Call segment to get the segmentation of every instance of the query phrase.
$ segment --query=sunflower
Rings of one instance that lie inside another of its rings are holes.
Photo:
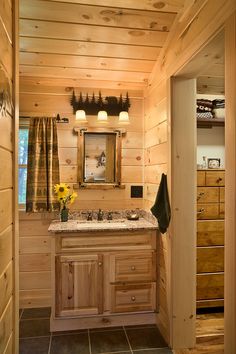
[[[77,197],[77,193],[75,192],[73,192],[70,196],[70,203],[73,203],[76,197]]]
[[[59,183],[61,184],[57,184],[54,186],[54,190],[57,195],[59,200],[66,197],[68,195],[69,191],[70,188],[64,183]]]

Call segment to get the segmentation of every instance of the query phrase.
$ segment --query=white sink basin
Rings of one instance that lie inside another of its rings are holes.
[[[107,219],[99,221],[97,220],[90,220],[92,221],[84,220],[76,220],[77,224],[111,224],[115,223],[115,224],[119,223],[123,223],[127,220],[123,219],[105,220]]]
[[[115,228],[116,227],[125,227],[127,226],[125,222],[127,220],[123,219],[116,219],[114,220],[104,220],[100,221],[94,220],[90,221],[84,220],[78,220],[76,221],[78,229],[79,228],[93,228],[97,227],[98,229],[100,228],[104,228],[108,227],[111,228],[114,223]]]

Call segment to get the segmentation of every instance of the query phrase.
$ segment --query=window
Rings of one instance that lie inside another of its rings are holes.
[[[25,204],[26,202],[26,190],[27,170],[27,165],[28,145],[28,128],[20,128],[19,131],[18,160],[19,167],[18,182],[18,186],[19,190],[18,195],[18,203],[21,204]]]

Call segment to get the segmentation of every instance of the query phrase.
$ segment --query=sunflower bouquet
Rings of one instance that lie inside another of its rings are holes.
[[[61,221],[67,221],[68,219],[68,210],[67,205],[73,203],[77,196],[77,193],[75,192],[70,193],[70,187],[64,183],[62,183],[54,185],[54,191],[57,196],[57,198],[60,203],[61,217]]]

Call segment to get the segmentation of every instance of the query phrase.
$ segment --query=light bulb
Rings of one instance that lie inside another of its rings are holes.
[[[85,122],[87,121],[86,116],[86,114],[84,110],[77,110],[76,113],[76,121]]]
[[[97,120],[101,122],[107,122],[108,118],[107,112],[105,111],[99,111],[98,113]]]
[[[121,111],[119,114],[119,122],[122,123],[127,123],[131,122],[129,120],[129,115],[127,111]]]

